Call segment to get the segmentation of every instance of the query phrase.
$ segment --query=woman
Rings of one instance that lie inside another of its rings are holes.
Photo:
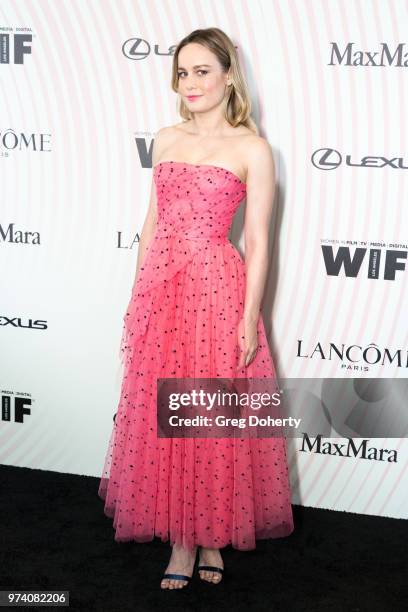
[[[183,588],[192,575],[198,549],[200,579],[214,583],[220,582],[224,568],[220,548],[230,544],[241,551],[255,548],[255,538],[284,537],[294,531],[284,439],[166,438],[157,437],[157,378],[213,377],[276,378],[260,311],[268,264],[268,231],[274,194],[274,163],[269,143],[259,136],[250,115],[250,102],[233,43],[219,28],[195,30],[178,44],[173,59],[173,88],[181,97],[180,112],[184,122],[158,130],[153,149],[153,179],[150,203],[140,240],[135,282],[126,315],[121,347],[125,369],[120,400],[99,489],[106,515],[114,518],[115,540],[145,542],[157,536],[173,545],[171,557],[161,582],[161,588]],[[245,196],[245,263],[227,237],[235,213]]]

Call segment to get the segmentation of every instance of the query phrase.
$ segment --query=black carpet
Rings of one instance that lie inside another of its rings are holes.
[[[294,506],[295,530],[289,537],[278,540],[258,540],[256,550],[243,552],[227,547],[222,550],[226,573],[221,583],[217,585],[201,582],[197,574],[184,590],[160,590],[160,581],[171,552],[169,545],[158,539],[146,544],[114,542],[112,520],[103,514],[103,502],[97,495],[99,479],[95,478],[5,466],[0,466],[0,510],[2,519],[0,536],[1,590],[44,589],[70,591],[70,610],[108,612],[165,610],[234,610],[303,611],[400,611],[408,609],[408,555],[407,551],[408,521]],[[44,607],[30,607],[31,610],[44,610]]]

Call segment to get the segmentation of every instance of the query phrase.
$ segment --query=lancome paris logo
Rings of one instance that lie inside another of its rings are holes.
[[[30,55],[32,52],[32,44],[33,36],[31,28],[27,27],[13,27],[0,26],[0,64],[23,64],[26,55]]]
[[[134,247],[139,245],[140,241],[140,236],[138,232],[137,231],[135,235],[134,233],[133,239],[131,236],[127,241],[123,236],[123,232],[119,230],[117,232],[117,243],[116,248],[121,249],[127,249],[132,250]]]
[[[4,422],[24,423],[25,418],[31,414],[31,406],[33,401],[29,394],[23,393],[16,393],[6,390],[0,390],[1,408],[1,420]]]
[[[394,157],[388,158],[384,156],[365,155],[359,159],[352,160],[351,155],[347,154],[344,156],[337,150],[332,148],[326,147],[314,151],[311,156],[311,161],[314,167],[321,170],[332,170],[336,169],[342,165],[358,168],[380,168],[389,167],[395,169],[403,170],[408,169],[403,157]]]
[[[360,372],[368,372],[372,366],[393,366],[399,368],[408,368],[408,349],[404,348],[391,349],[387,347],[381,347],[373,342],[365,346],[351,343],[347,344],[339,342],[317,342],[312,345],[304,345],[303,339],[297,339],[297,352],[296,357],[310,360],[315,359],[339,363],[342,370],[347,370],[353,373]]]
[[[313,440],[309,437],[307,433],[304,432],[300,452],[310,453],[334,456],[346,458],[352,458],[365,459],[375,461],[383,461],[391,463],[398,463],[398,451],[394,449],[379,448],[368,444],[372,444],[369,439],[356,440],[348,437],[346,442],[336,443],[331,440],[330,441],[324,440],[321,435],[317,435]]]
[[[0,157],[9,157],[10,152],[20,151],[45,152],[51,152],[50,143],[51,133],[18,132],[11,128],[0,129]]]
[[[329,244],[320,244],[327,276],[339,276],[342,270],[346,278],[356,278],[364,274],[369,279],[383,279],[387,281],[401,280],[401,273],[405,271],[408,252],[408,245],[400,243],[388,243],[346,240],[342,241],[336,240],[326,240]],[[338,246],[335,254],[333,244],[343,242],[345,246]]]
[[[353,67],[363,66],[364,67],[384,67],[388,66],[401,67],[408,67],[408,53],[406,49],[406,43],[400,43],[391,47],[385,42],[379,43],[379,50],[364,50],[357,47],[355,43],[349,43],[341,49],[336,42],[331,42],[331,51],[329,65],[341,65]]]

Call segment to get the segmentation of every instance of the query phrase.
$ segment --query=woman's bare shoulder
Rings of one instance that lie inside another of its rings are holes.
[[[186,132],[189,124],[191,122],[187,121],[183,121],[181,122],[173,125],[165,126],[159,129],[156,133],[157,136],[165,136],[163,137],[175,135],[173,134],[177,133],[180,133],[180,131]]]
[[[247,144],[243,150],[243,158],[245,161],[247,176],[247,181],[249,181],[251,177],[255,177],[256,181],[260,184],[262,183],[264,177],[273,177],[275,173],[275,166],[272,148],[267,139],[254,133],[253,135],[248,137]]]
[[[270,144],[267,139],[263,137],[252,132],[252,134],[247,136],[245,144],[245,150],[248,164],[257,162],[272,157],[272,149]]]
[[[155,134],[154,143],[154,147],[153,160],[155,164],[161,156],[164,151],[175,144],[180,136],[180,130],[176,127],[183,124],[176,124],[178,125],[173,125],[161,127]]]

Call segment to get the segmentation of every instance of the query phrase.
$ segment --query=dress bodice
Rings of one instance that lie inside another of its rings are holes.
[[[235,212],[246,193],[246,184],[232,172],[218,166],[169,161],[158,162],[154,169],[154,180],[156,185],[158,217],[155,232],[146,250],[142,264],[135,280],[131,298],[125,318],[126,324],[135,338],[144,334],[147,328],[155,292],[161,284],[171,279],[191,262],[193,258],[215,248],[226,249],[225,256],[234,258],[239,261],[239,265],[244,265],[236,249],[228,239],[228,235]]]
[[[157,195],[158,217],[157,237],[168,236],[175,233],[191,239],[226,239],[235,213],[246,192],[246,185],[232,172],[219,166],[169,161],[157,163],[154,169],[154,178],[156,183]]]

